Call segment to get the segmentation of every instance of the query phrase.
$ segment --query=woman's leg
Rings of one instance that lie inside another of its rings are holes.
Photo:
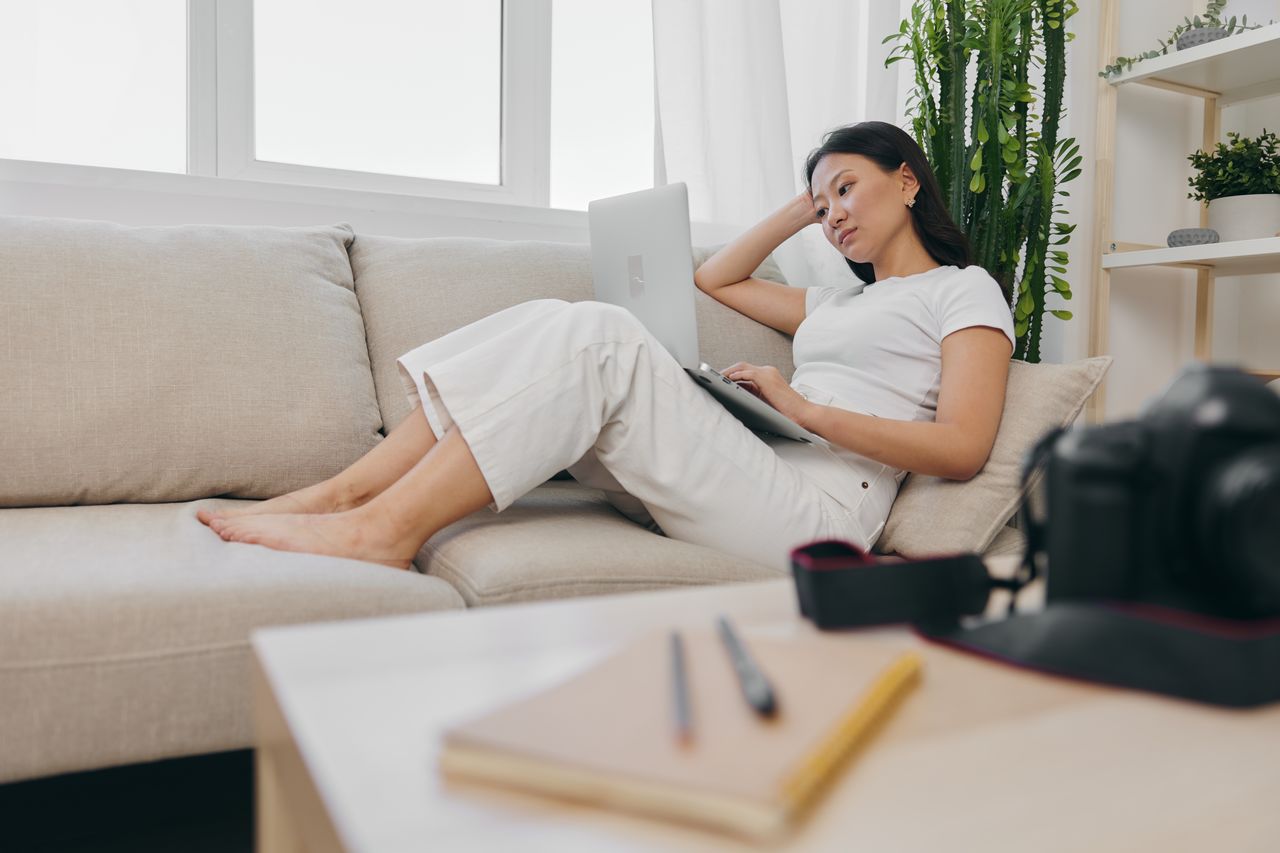
[[[371,500],[355,508],[332,514],[275,514],[212,519],[209,526],[225,540],[263,545],[277,549],[345,557],[407,569],[425,541],[440,529],[490,503],[494,499],[474,457],[458,429],[451,427],[440,441],[405,474]]]
[[[197,518],[207,524],[214,517],[230,518],[245,515],[281,513],[329,513],[345,511],[359,506],[376,496],[400,478],[428,453],[437,442],[420,405],[370,451],[342,472],[320,483],[243,508],[223,511],[198,510]]]
[[[376,496],[400,478],[430,451],[444,431],[442,425],[431,423],[406,365],[450,358],[522,325],[569,306],[564,300],[544,299],[521,303],[482,318],[406,353],[399,361],[405,388],[413,404],[413,411],[374,448],[338,475],[302,489],[242,508],[219,511],[200,509],[195,516],[206,525],[215,517],[229,518],[247,515],[286,513],[335,513],[355,508]]]
[[[290,513],[286,500],[274,505],[281,508],[271,513],[243,513],[219,518],[202,511],[197,515],[226,540],[259,543],[280,549],[348,556],[405,568],[421,546],[435,531],[494,500],[473,455],[434,388],[421,373],[423,366],[441,362],[482,364],[464,390],[449,395],[451,400],[474,397],[483,400],[501,378],[521,377],[518,365],[533,373],[545,365],[506,356],[494,364],[493,352],[509,356],[517,343],[527,341],[531,328],[570,306],[562,300],[534,300],[497,312],[405,354],[397,361],[415,410],[380,445],[336,478],[314,487],[323,499],[339,509],[310,513],[304,508]],[[559,361],[559,353],[552,353],[552,362]]]
[[[670,537],[706,545],[785,571],[789,548],[818,538],[861,536],[854,517],[690,382],[677,363],[629,313],[613,307],[580,302],[514,334],[486,342],[460,357],[426,365],[421,380],[444,431],[433,451],[379,497],[347,513],[231,519],[215,528],[226,538],[290,550],[330,553],[406,567],[425,541],[444,526],[486,504],[499,512],[556,471],[579,462],[592,447],[624,489],[642,501]]]

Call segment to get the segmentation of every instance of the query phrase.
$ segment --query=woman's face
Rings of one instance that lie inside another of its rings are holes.
[[[887,172],[869,158],[859,154],[831,153],[821,159],[814,170],[810,186],[815,208],[828,240],[845,257],[859,263],[873,263],[893,238],[905,232],[911,234],[910,211],[905,202],[918,192],[918,183],[905,164]]]

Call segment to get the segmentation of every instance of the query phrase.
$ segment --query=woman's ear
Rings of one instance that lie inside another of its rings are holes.
[[[915,174],[908,164],[904,161],[899,168],[899,178],[904,198],[914,198],[919,189],[919,182]]]

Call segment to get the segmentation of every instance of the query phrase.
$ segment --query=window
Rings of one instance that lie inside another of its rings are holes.
[[[654,111],[651,0],[367,0],[359,4],[326,0],[0,0],[0,157],[480,201],[584,210],[591,199],[640,190],[654,185]]]
[[[0,0],[0,158],[19,159],[179,173],[186,172],[186,4],[167,0]]]
[[[255,0],[253,7],[254,101],[257,159],[346,170],[497,185],[500,181],[502,0],[415,0],[365,0],[356,7],[345,0]]]

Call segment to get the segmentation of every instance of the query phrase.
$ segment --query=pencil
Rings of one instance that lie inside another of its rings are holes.
[[[677,736],[682,741],[688,742],[692,737],[692,725],[688,684],[683,641],[679,631],[672,631],[670,637],[672,685],[672,694]]]

